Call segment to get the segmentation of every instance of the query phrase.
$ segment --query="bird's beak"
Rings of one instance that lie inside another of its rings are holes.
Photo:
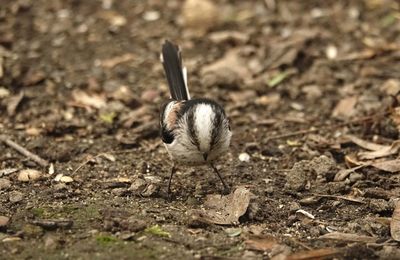
[[[203,153],[203,157],[206,162],[207,160],[208,154],[207,153]]]

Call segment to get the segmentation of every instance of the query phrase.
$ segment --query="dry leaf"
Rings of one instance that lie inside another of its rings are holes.
[[[393,96],[397,95],[400,91],[400,81],[396,79],[388,79],[381,85],[380,90],[386,94],[387,95]]]
[[[221,31],[219,32],[214,32],[210,34],[208,36],[210,40],[216,44],[219,44],[225,42],[233,42],[242,44],[246,43],[249,39],[249,35],[245,33],[237,31]]]
[[[218,71],[225,70],[229,70],[233,72],[238,75],[241,79],[246,79],[250,78],[251,74],[247,67],[243,65],[246,63],[243,60],[240,56],[239,51],[239,49],[232,49],[227,52],[222,58],[212,63],[205,66],[201,69],[201,73],[203,76],[209,73],[218,73]]]
[[[234,192],[230,194],[225,196],[217,195],[208,195],[204,204],[204,209],[200,210],[195,210],[192,215],[193,219],[201,222],[208,223],[212,223],[222,225],[234,225],[239,224],[239,218],[246,212],[249,205],[252,194],[247,188],[243,187],[238,187]]]
[[[379,169],[384,171],[393,173],[400,172],[400,159],[393,159],[395,160],[390,160],[378,162],[373,163],[371,166],[372,166]]]
[[[72,92],[72,96],[75,102],[76,102],[81,105],[90,107],[97,108],[98,109],[103,107],[106,105],[106,101],[104,96],[99,95],[95,94],[89,94],[81,90],[80,90],[77,89]]]
[[[400,242],[400,201],[397,201],[396,204],[392,217],[390,224],[390,229],[391,235],[393,239]]]
[[[380,150],[388,146],[377,144],[363,140],[355,136],[351,135],[349,135],[343,136],[348,139],[352,142],[363,148],[368,150],[375,151]]]
[[[134,55],[130,53],[126,53],[126,54],[108,59],[100,61],[100,66],[104,67],[105,68],[112,68],[122,63],[124,63],[130,61],[134,59]]]
[[[379,239],[374,237],[361,235],[347,233],[333,232],[332,233],[328,233],[319,237],[319,238],[323,239],[327,239],[343,241],[352,242],[372,243],[373,243],[377,241]]]
[[[334,178],[334,181],[342,181],[347,178],[348,174],[349,175],[356,170],[366,166],[368,165],[363,164],[349,169],[342,169],[337,172]]]
[[[355,96],[351,96],[353,97],[348,97],[341,100],[339,102],[334,109],[332,113],[332,116],[336,118],[348,118],[354,115],[355,110],[355,106],[358,98]]]
[[[9,116],[13,116],[15,113],[19,105],[23,99],[24,97],[24,92],[22,91],[16,95],[11,97],[8,102],[7,105],[7,112]]]
[[[321,248],[323,249],[318,249],[307,251],[301,251],[287,256],[285,260],[295,260],[320,259],[331,258],[337,255],[341,252],[339,249],[333,248]]]
[[[398,152],[400,148],[400,140],[398,140],[394,142],[389,146],[382,146],[382,148],[381,149],[370,152],[361,152],[359,153],[359,157],[362,159],[374,159],[384,157],[398,153]]]
[[[279,245],[278,241],[275,238],[271,236],[267,236],[263,237],[255,237],[244,241],[246,245],[246,249],[247,248],[251,250],[262,251],[272,250],[275,246]]]

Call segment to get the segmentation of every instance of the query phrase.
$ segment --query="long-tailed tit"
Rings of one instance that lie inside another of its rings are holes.
[[[177,165],[201,165],[208,164],[212,168],[223,184],[225,191],[230,190],[214,165],[215,161],[228,150],[232,134],[228,119],[223,108],[216,102],[206,98],[192,99],[190,97],[187,84],[187,72],[182,63],[182,59],[179,47],[166,40],[162,47],[161,59],[165,72],[169,87],[171,99],[162,107],[160,117],[161,137],[169,154],[173,161],[173,165],[168,182],[168,193],[170,193],[171,180],[176,170]]]

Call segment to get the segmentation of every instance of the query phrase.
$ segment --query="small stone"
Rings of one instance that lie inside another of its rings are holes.
[[[23,193],[17,191],[13,191],[9,193],[9,201],[13,203],[17,203],[23,200],[24,197]]]
[[[247,153],[241,153],[239,156],[239,160],[243,162],[249,162],[250,160],[250,155]]]
[[[142,196],[147,197],[148,197],[154,194],[159,188],[159,186],[154,183],[150,183],[141,193]]]
[[[68,176],[63,176],[60,178],[60,182],[65,183],[69,183],[74,181],[72,177]]]
[[[11,188],[11,181],[7,179],[1,178],[0,179],[0,190],[4,190],[9,188],[10,186]]]
[[[131,185],[129,189],[129,191],[134,192],[136,194],[140,194],[145,188],[147,184],[146,181],[140,178],[137,178]]]
[[[75,181],[71,178],[73,177],[66,176],[62,174],[57,174],[55,178],[53,179],[57,182],[68,183]]]
[[[8,225],[10,218],[9,218],[5,216],[0,216],[0,230]]]
[[[302,199],[299,201],[300,205],[304,205],[304,206],[308,205],[312,205],[318,203],[320,201],[320,197],[312,196],[311,197],[307,197]]]
[[[63,191],[67,190],[67,185],[64,183],[59,183],[55,185],[53,186],[55,187],[53,187],[55,191]]]
[[[371,199],[369,205],[368,205],[372,212],[377,213],[383,212],[387,212],[393,210],[393,208],[389,205],[388,201],[387,201],[383,199]]]
[[[35,181],[40,179],[42,175],[41,172],[38,171],[33,169],[25,169],[20,171],[18,176],[18,180],[24,182]]]
[[[354,172],[350,174],[349,179],[351,183],[355,183],[356,181],[361,180],[364,178],[364,175],[360,173]]]
[[[291,213],[295,212],[300,209],[300,205],[296,202],[290,202],[288,206],[289,206],[289,210]]]
[[[151,10],[153,11],[148,11],[143,14],[143,19],[147,21],[155,21],[159,19],[160,17],[160,13],[157,11]]]
[[[57,248],[58,244],[58,242],[56,238],[52,235],[46,235],[46,237],[44,239],[44,246],[47,250],[48,249],[52,250]]]
[[[128,189],[124,188],[116,188],[114,189],[110,192],[113,192],[111,193],[117,196],[125,196],[131,192]]]

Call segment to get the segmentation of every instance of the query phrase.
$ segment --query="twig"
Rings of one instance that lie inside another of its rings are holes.
[[[0,135],[0,141],[7,145],[8,146],[14,149],[23,155],[34,161],[40,165],[41,166],[45,167],[49,165],[49,162],[43,159],[37,155],[29,151],[25,148],[13,141],[7,137],[3,135]]]
[[[364,201],[359,199],[347,197],[345,196],[328,195],[320,194],[313,194],[313,195],[318,197],[327,198],[340,199],[353,202],[364,204],[367,202]]]

